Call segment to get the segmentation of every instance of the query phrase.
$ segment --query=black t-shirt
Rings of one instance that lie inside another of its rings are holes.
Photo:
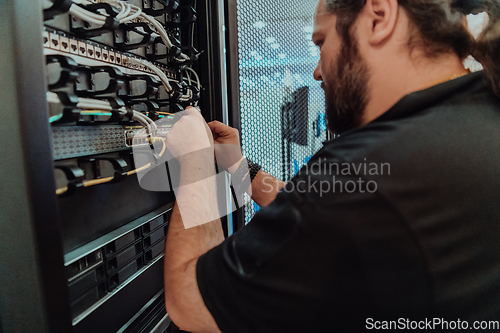
[[[204,302],[223,332],[359,332],[385,320],[415,320],[438,318],[457,321],[500,320],[500,101],[487,89],[482,73],[475,73],[406,96],[379,118],[367,125],[348,132],[328,142],[286,186],[271,205],[260,210],[248,225],[200,258],[197,265],[197,280]]]

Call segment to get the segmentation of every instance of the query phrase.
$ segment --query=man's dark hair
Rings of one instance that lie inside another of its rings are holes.
[[[424,50],[429,57],[436,57],[444,53],[454,51],[462,60],[471,55],[483,65],[485,73],[494,92],[500,96],[500,59],[496,59],[500,56],[500,0],[398,0],[399,5],[403,7],[413,24],[410,31],[409,42],[410,51],[418,47]],[[351,28],[366,3],[366,0],[325,0],[327,9],[330,13],[337,14],[337,30],[346,43],[350,43]],[[489,23],[476,41],[465,25],[465,15],[481,13],[486,11],[489,15]]]

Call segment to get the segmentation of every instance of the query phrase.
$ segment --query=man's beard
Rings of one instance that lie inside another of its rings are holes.
[[[357,40],[351,35],[349,41],[343,40],[341,50],[336,60],[335,66],[332,65],[334,77],[328,82],[323,81],[322,85],[325,92],[327,125],[331,133],[337,135],[354,128],[361,126],[364,111],[368,101],[368,88],[369,72],[368,65],[359,52]]]

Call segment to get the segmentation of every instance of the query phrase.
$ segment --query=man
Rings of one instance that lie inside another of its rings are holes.
[[[490,89],[500,92],[493,67],[494,51],[498,44],[497,3],[492,1],[391,0],[320,0],[316,13],[313,39],[322,52],[314,77],[322,82],[326,97],[328,126],[339,137],[327,143],[286,186],[261,170],[252,175],[251,196],[263,207],[249,224],[224,241],[219,219],[186,230],[183,225],[196,225],[214,219],[211,209],[215,204],[214,171],[209,166],[214,164],[213,143],[239,145],[237,131],[216,122],[206,125],[194,108],[174,126],[167,139],[168,148],[181,164],[181,186],[169,228],[165,261],[166,306],[173,321],[183,329],[196,332],[359,332],[365,329],[411,328],[447,330],[467,325],[469,331],[484,327],[479,321],[500,321],[500,101]],[[490,10],[490,26],[477,45],[466,29],[464,15],[485,9]],[[461,63],[470,52],[475,52],[488,70],[484,73],[468,74]],[[237,174],[243,157],[233,152],[223,160],[230,172]]]

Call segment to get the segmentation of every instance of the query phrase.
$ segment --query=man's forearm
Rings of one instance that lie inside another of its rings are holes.
[[[180,185],[176,197],[176,204],[172,214],[167,237],[167,244],[166,248],[168,255],[166,263],[166,268],[179,266],[191,259],[198,257],[223,241],[223,235],[220,221],[218,217],[217,198],[217,193],[213,160],[202,155],[193,157],[181,163]]]
[[[224,239],[221,223],[218,218],[213,219],[214,214],[218,213],[215,176],[213,159],[201,156],[181,163],[181,185],[177,193],[176,203],[172,213],[167,237],[165,255],[165,294],[167,301],[167,306],[179,312],[190,311],[189,306],[191,300],[182,299],[186,295],[178,292],[191,289],[197,291],[197,284],[184,286],[187,280],[192,284],[194,280],[189,275],[193,275],[197,259],[203,254],[221,243]],[[187,229],[185,227],[193,224],[198,225]]]
[[[251,197],[259,206],[263,207],[268,205],[274,201],[276,197],[280,190],[284,187],[285,183],[281,181],[267,173],[262,170],[260,170],[254,179],[251,184]]]

